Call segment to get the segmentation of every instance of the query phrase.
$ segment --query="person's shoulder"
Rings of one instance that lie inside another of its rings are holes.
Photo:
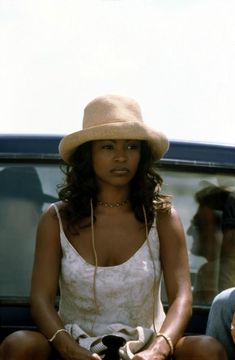
[[[51,204],[46,208],[43,211],[39,220],[37,231],[37,237],[38,241],[51,245],[52,243],[56,244],[56,246],[60,243],[59,238],[60,240],[60,226],[59,219],[57,214],[56,207],[58,210],[61,206],[59,201],[55,203]]]
[[[62,201],[57,201],[59,202],[52,203],[47,206],[43,211],[41,215],[41,221],[51,220],[55,220],[57,217],[57,211],[60,212],[62,208],[63,209],[65,205]]]
[[[180,229],[182,229],[182,222],[180,217],[177,211],[173,206],[166,211],[158,211],[156,220],[158,231],[161,233],[168,233],[173,231],[177,231]]]
[[[172,206],[171,207],[165,210],[166,209],[161,209],[157,211],[157,220],[159,221],[163,221],[163,222],[167,221],[167,222],[171,221],[175,221],[180,219],[179,215],[176,209]]]
[[[174,207],[172,207],[166,211],[162,211],[158,212],[157,220],[156,222],[159,239],[162,245],[166,246],[167,251],[169,250],[169,246],[179,246],[179,244],[184,244],[183,246],[185,246],[185,238],[184,230],[182,222],[179,215],[177,211]]]

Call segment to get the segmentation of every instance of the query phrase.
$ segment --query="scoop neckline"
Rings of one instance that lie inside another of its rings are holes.
[[[120,264],[108,266],[97,266],[97,269],[109,269],[116,268],[127,265],[128,263],[132,261],[132,259],[136,257],[141,250],[145,247],[147,243],[147,239],[149,238],[151,232],[153,231],[154,227],[152,226],[149,231],[148,234],[148,238],[146,238],[142,245],[134,252],[132,256],[127,259],[127,260]],[[67,243],[71,248],[76,255],[87,265],[94,268],[95,266],[95,265],[90,263],[85,259],[81,255],[71,243],[64,232],[63,228],[61,231],[60,231]]]

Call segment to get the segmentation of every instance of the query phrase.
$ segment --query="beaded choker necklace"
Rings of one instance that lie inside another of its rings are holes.
[[[113,203],[109,203],[100,201],[97,202],[97,205],[100,206],[111,208],[120,207],[126,205],[128,202],[128,200],[125,200],[125,201]]]

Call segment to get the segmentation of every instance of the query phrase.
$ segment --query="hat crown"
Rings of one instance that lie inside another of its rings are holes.
[[[169,144],[168,140],[164,134],[151,128],[143,122],[140,105],[135,100],[129,97],[109,94],[107,95],[98,97],[88,103],[84,110],[83,119],[83,128],[66,136],[60,141],[59,148],[59,152],[63,160],[69,164],[74,164],[73,155],[77,148],[83,144],[92,141],[102,140],[121,139],[147,141],[151,149],[154,159],[159,160],[164,154],[167,151]]]
[[[83,129],[85,129],[97,126],[114,123],[123,123],[136,122],[141,123],[143,122],[142,117],[141,110],[137,102],[133,99],[121,96],[113,95],[107,95],[105,96],[97,97],[86,106],[84,110],[83,123]]]

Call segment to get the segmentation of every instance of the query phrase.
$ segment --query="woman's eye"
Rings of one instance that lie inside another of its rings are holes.
[[[102,149],[112,150],[113,149],[113,145],[111,144],[104,144],[103,146],[102,144]]]
[[[139,144],[134,143],[132,144],[128,144],[127,148],[128,150],[132,150],[139,149]]]

